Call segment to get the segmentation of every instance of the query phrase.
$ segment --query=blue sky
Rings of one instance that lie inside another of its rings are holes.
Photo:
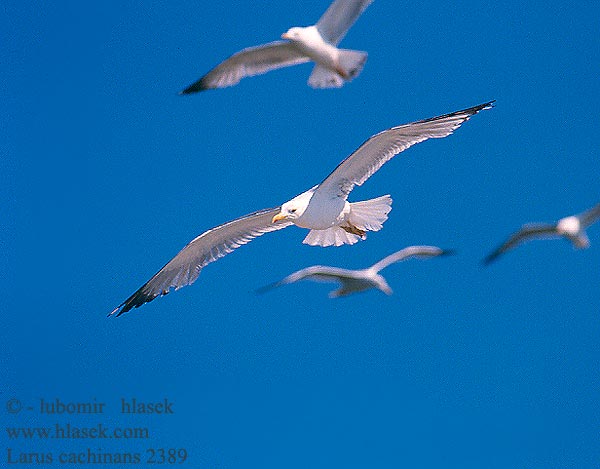
[[[0,97],[5,112],[1,121],[0,193],[5,230],[0,233],[4,279],[0,360],[4,376],[0,401],[15,398],[33,406],[40,398],[73,401],[102,400],[112,409],[99,420],[109,425],[146,425],[154,432],[150,442],[8,441],[2,446],[29,451],[76,451],[89,447],[112,451],[142,451],[148,447],[187,448],[186,467],[252,468],[361,467],[596,467],[600,458],[598,433],[600,226],[590,228],[591,249],[575,252],[564,240],[528,243],[486,269],[478,262],[507,235],[526,221],[552,221],[598,204],[598,110],[600,106],[598,4],[498,2],[404,3],[375,0],[340,45],[370,52],[365,68],[358,79],[338,90],[314,90],[305,85],[312,66],[303,65],[244,80],[236,87],[183,97],[176,94],[226,57],[244,47],[274,40],[291,26],[314,24],[329,2],[200,2],[4,3],[0,23]],[[497,107],[474,117],[449,138],[422,143],[399,155],[351,195],[352,202],[391,193],[395,204],[383,229],[357,245],[322,249],[300,244],[306,232],[295,227],[266,235],[204,269],[197,283],[114,320],[105,317],[195,236],[209,228],[252,211],[281,203],[318,182],[369,136],[386,128],[472,106],[496,98]],[[303,283],[256,296],[253,290],[312,263],[360,268],[410,244],[429,244],[458,250],[456,257],[401,263],[385,270],[394,296],[373,291],[343,299],[328,300],[329,285]],[[116,403],[131,396],[150,402],[167,398],[175,403],[175,415],[142,417],[119,416]],[[2,406],[3,425],[49,425],[57,420],[31,413],[7,414]],[[61,422],[96,425],[98,418],[62,418]]]

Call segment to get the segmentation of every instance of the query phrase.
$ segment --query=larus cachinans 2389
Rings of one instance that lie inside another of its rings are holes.
[[[181,94],[188,94],[214,88],[220,88],[236,85],[243,77],[258,75],[276,69],[312,61],[316,64],[308,81],[309,85],[315,88],[324,88],[339,87],[359,74],[367,58],[367,53],[359,51],[340,49],[336,47],[351,26],[373,0],[335,0],[315,25],[304,27],[293,27],[280,36],[288,41],[277,41],[262,45],[244,49],[228,58],[197,81],[182,91]]]
[[[380,290],[388,295],[392,295],[392,291],[385,279],[379,272],[391,264],[415,257],[432,257],[451,254],[453,251],[445,250],[431,246],[410,246],[388,256],[366,269],[354,270],[317,265],[308,267],[295,272],[277,282],[257,290],[260,294],[277,287],[306,279],[322,282],[336,282],[340,284],[340,288],[329,293],[330,299],[375,288]]]
[[[281,229],[293,224],[310,230],[303,242],[310,245],[326,246],[348,244],[353,244],[366,237],[366,232],[380,230],[391,209],[392,198],[388,195],[365,201],[351,203],[346,200],[353,187],[361,185],[385,163],[401,152],[413,145],[431,138],[445,138],[477,112],[492,107],[493,101],[449,114],[395,127],[374,135],[366,141],[353,153],[338,165],[336,169],[319,184],[278,207],[258,211],[210,229],[194,239],[145,284],[110,313],[119,315],[169,292],[171,288],[178,289],[194,282],[204,266],[224,256],[240,246],[265,233]]]
[[[560,219],[557,223],[553,224],[545,223],[537,223],[525,224],[517,232],[512,235],[502,244],[484,259],[484,264],[489,264],[494,261],[507,251],[526,241],[533,239],[546,238],[563,237],[571,241],[574,247],[578,249],[584,249],[589,247],[590,243],[585,230],[592,224],[600,219],[600,203],[592,208],[582,213]]]

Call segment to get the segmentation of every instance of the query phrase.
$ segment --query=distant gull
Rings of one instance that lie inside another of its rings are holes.
[[[377,231],[381,229],[391,209],[392,198],[388,195],[365,201],[349,203],[346,198],[356,185],[360,186],[386,162],[413,145],[431,138],[442,138],[449,135],[472,116],[481,111],[492,107],[493,101],[460,111],[395,127],[374,135],[367,140],[353,153],[338,165],[336,169],[319,184],[278,207],[255,212],[210,229],[194,239],[145,284],[110,313],[117,316],[169,292],[171,288],[178,289],[194,282],[204,266],[224,256],[240,246],[265,233],[295,225],[310,230],[303,242],[310,245],[326,246],[348,244],[353,244],[366,237],[366,231]]]
[[[257,292],[262,293],[277,287],[306,279],[322,282],[336,282],[340,284],[340,288],[329,293],[330,299],[375,288],[380,290],[388,295],[392,295],[392,291],[385,279],[379,272],[391,264],[415,257],[432,257],[451,254],[451,251],[429,246],[410,246],[388,256],[366,269],[354,270],[317,265],[305,268],[293,273],[281,280],[265,287],[260,288]]]
[[[515,247],[519,244],[532,239],[563,237],[572,242],[574,248],[581,249],[589,248],[590,243],[586,233],[586,228],[600,219],[600,203],[592,208],[580,214],[566,217],[561,219],[556,224],[540,223],[533,223],[524,225],[501,245],[484,259],[484,264],[488,265],[507,251]]]
[[[356,20],[373,0],[335,0],[315,25],[306,27],[293,27],[280,36],[288,41],[277,41],[241,50],[218,65],[199,80],[183,90],[180,94],[188,94],[214,88],[220,88],[236,85],[243,77],[263,74],[271,70],[312,61],[316,64],[307,84],[315,88],[326,88],[339,87],[359,74],[367,58],[367,52],[342,49],[336,47]]]

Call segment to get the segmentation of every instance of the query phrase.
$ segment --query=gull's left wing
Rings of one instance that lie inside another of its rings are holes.
[[[305,279],[307,279],[324,282],[341,282],[352,275],[352,271],[345,269],[318,265],[314,265],[295,272],[278,281],[266,286],[260,288],[255,291],[258,293],[263,293],[280,286],[296,282]]]
[[[226,255],[242,245],[263,234],[290,226],[291,222],[282,222],[272,223],[272,217],[280,211],[280,207],[258,211],[220,225],[205,232],[186,245],[181,251],[147,282],[109,314],[118,316],[151,301],[157,297],[168,294],[171,289],[178,289],[184,286],[192,284],[198,277],[202,268],[208,264]]]
[[[503,243],[487,256],[483,261],[484,265],[488,265],[494,261],[507,251],[514,248],[519,244],[530,239],[553,236],[557,236],[556,228],[556,224],[538,223],[530,223],[522,226],[518,231],[513,234]]]
[[[384,164],[395,156],[413,145],[431,138],[442,138],[449,135],[472,116],[483,110],[493,107],[494,100],[486,103],[460,111],[395,127],[376,134],[363,143],[358,149],[338,165],[336,169],[319,185],[315,192],[315,196],[321,195],[328,198],[335,197],[346,197],[356,185],[360,186]]]
[[[323,39],[333,45],[337,45],[343,38],[352,25],[373,0],[335,0],[328,8],[316,24],[316,26]]]
[[[293,44],[286,41],[277,41],[241,50],[222,62],[197,81],[183,90],[180,94],[189,94],[210,89],[232,86],[238,83],[242,78],[266,73],[272,70],[306,62],[310,59],[294,48]]]
[[[370,267],[369,270],[376,272],[376,273],[382,270],[391,264],[405,260],[412,257],[432,257],[450,254],[453,252],[449,250],[443,250],[438,247],[430,246],[410,246],[391,254]]]
[[[600,203],[590,209],[578,215],[577,215],[584,229],[587,227],[599,220],[600,220]]]

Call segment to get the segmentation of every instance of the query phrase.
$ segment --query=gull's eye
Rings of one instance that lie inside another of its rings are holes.
[[[294,209],[290,209],[289,212],[290,213],[295,213],[296,212],[296,208],[292,208]]]

